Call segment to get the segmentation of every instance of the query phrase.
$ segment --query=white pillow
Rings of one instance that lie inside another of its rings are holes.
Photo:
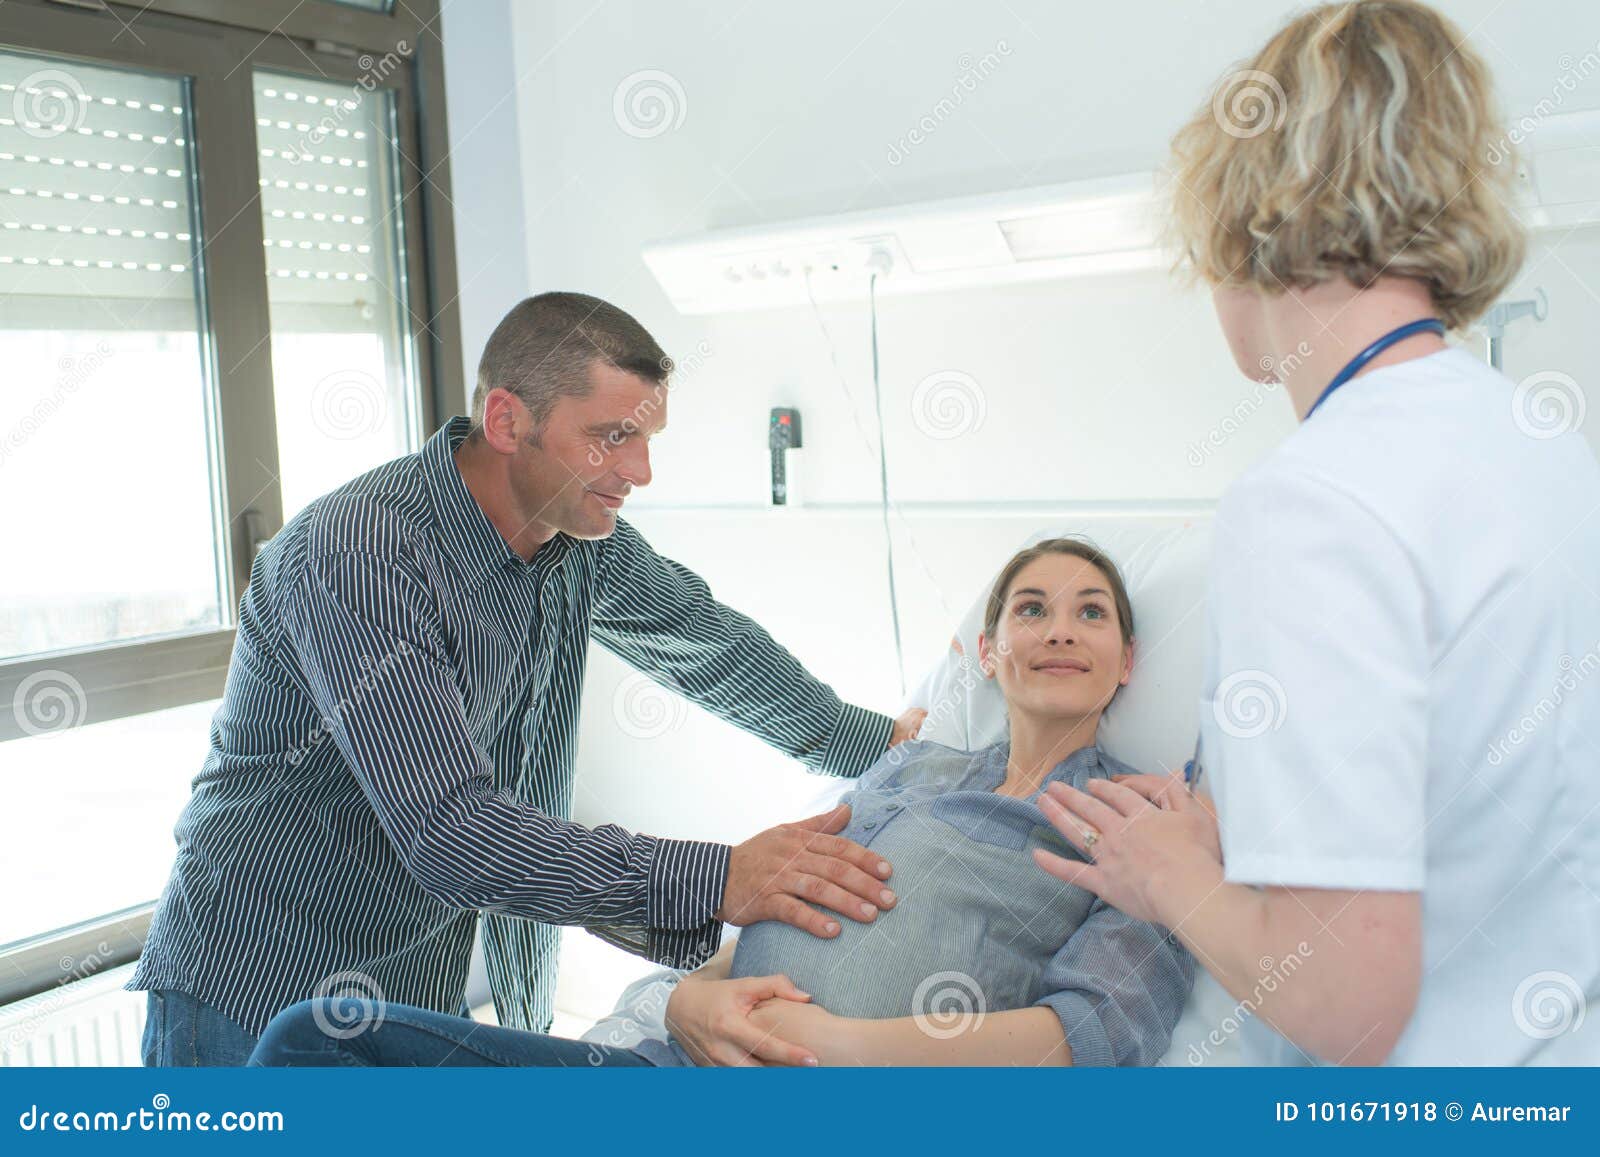
[[[1050,528],[1032,535],[1019,549],[1053,537],[1084,537],[1107,552],[1121,570],[1133,608],[1136,638],[1132,679],[1118,694],[1101,722],[1099,744],[1112,756],[1143,772],[1160,773],[1181,766],[1192,753],[1196,736],[1196,711],[1202,675],[1205,583],[1210,556],[1211,522],[1207,519],[1159,528],[1129,522],[1086,533],[1077,528]],[[919,737],[964,750],[976,750],[996,742],[1008,733],[1004,701],[996,681],[984,678],[977,662],[977,641],[990,588],[1007,559],[1001,559],[959,623],[948,652],[911,693],[903,707],[916,706],[930,711]]]

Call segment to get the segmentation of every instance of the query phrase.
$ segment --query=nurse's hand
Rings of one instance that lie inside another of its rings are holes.
[[[1210,795],[1190,791],[1180,770],[1164,776],[1146,774],[1113,776],[1111,781],[1124,785],[1137,792],[1158,807],[1171,810],[1184,805],[1186,800],[1179,798],[1180,794],[1187,797],[1208,812],[1212,818],[1213,854],[1219,862],[1224,860],[1217,831],[1215,807]]]
[[[692,974],[684,978],[672,992],[666,1012],[666,1023],[675,1038],[697,1064],[746,1067],[766,1065],[796,1066],[817,1064],[815,1057],[809,1050],[781,1039],[768,1024],[751,1018],[758,1005],[789,1002],[801,1006],[811,998],[782,975],[733,979],[703,979]]]
[[[833,834],[846,827],[851,809],[842,805],[829,812],[764,831],[732,848],[722,905],[715,914],[718,920],[741,927],[765,920],[780,920],[824,939],[838,936],[842,926],[824,908],[861,922],[873,921],[881,909],[894,905],[895,897],[883,882],[892,873],[888,860],[862,846]]]
[[[1093,863],[1086,864],[1037,849],[1033,854],[1037,866],[1068,883],[1079,885],[1132,917],[1171,928],[1189,913],[1167,911],[1165,902],[1172,893],[1166,885],[1174,879],[1222,879],[1222,861],[1215,817],[1209,808],[1189,793],[1177,772],[1159,794],[1165,806],[1159,806],[1133,787],[1101,779],[1089,780],[1086,792],[1055,781],[1039,798],[1039,808],[1056,830]]]

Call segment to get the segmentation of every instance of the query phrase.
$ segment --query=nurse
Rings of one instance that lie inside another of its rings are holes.
[[[1271,366],[1302,424],[1229,490],[1218,507],[1200,734],[1216,814],[1177,777],[1051,787],[1041,809],[1091,863],[1038,853],[1039,866],[1141,919],[1168,926],[1254,1017],[1246,1037],[1252,1063],[1434,1064],[1600,1063],[1600,885],[1600,470],[1581,430],[1583,398],[1571,378],[1546,365],[1517,385],[1442,338],[1483,314],[1518,271],[1524,252],[1503,151],[1488,71],[1454,26],[1429,8],[1400,0],[1325,5],[1293,20],[1219,90],[1174,142],[1175,225],[1184,258],[1213,288],[1217,313],[1237,365],[1252,378]]]

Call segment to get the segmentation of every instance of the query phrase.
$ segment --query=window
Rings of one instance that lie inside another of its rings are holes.
[[[0,659],[217,626],[222,623],[211,429],[212,392],[203,346],[187,86],[184,80],[79,64],[69,70],[48,59],[6,52],[0,56],[0,354],[9,385],[0,395],[0,520],[11,542],[29,545],[0,563]],[[136,511],[161,511],[160,519],[136,517]]]
[[[420,99],[443,84],[438,1],[166,0],[104,7],[7,0],[0,7],[0,511],[8,541],[0,557],[0,754],[7,766],[4,877],[38,882],[0,915],[0,943],[33,938],[3,954],[5,962],[58,960],[56,925],[111,914],[128,934],[130,905],[146,919],[172,861],[172,826],[205,757],[209,717],[224,685],[236,608],[258,548],[314,496],[417,446],[462,400],[446,146],[438,102]],[[1,967],[10,997],[49,986],[30,966]]]
[[[160,894],[175,853],[171,831],[200,767],[205,733],[216,701],[204,702],[97,724],[50,729],[6,745],[8,823],[0,848],[0,877],[12,883],[0,912],[0,944],[7,944],[52,928],[148,902]]]
[[[354,474],[401,454],[416,444],[416,391],[407,333],[393,93],[269,72],[256,72],[254,89],[278,435],[285,518]]]

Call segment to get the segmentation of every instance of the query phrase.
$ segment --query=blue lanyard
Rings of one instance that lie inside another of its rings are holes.
[[[1380,337],[1354,357],[1335,377],[1304,416],[1308,420],[1327,399],[1332,394],[1352,378],[1377,355],[1399,342],[1421,332],[1433,332],[1443,337],[1445,330],[1444,323],[1437,318],[1427,318],[1408,323]]]

